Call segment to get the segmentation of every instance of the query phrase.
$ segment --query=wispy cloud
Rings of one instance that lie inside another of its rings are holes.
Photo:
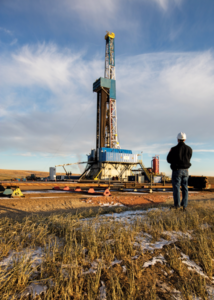
[[[207,152],[210,153],[208,152],[213,153],[214,151],[214,149],[197,149],[193,151],[196,152]]]
[[[36,155],[30,152],[26,152],[28,153],[16,153],[12,155],[18,156],[31,157],[36,156]]]
[[[118,111],[119,131],[123,128],[121,138],[123,141],[129,140],[133,147],[137,144],[142,148],[144,143],[151,142],[155,140],[158,142],[167,140],[172,141],[172,137],[176,143],[176,137],[178,132],[182,131],[187,134],[187,144],[188,141],[201,143],[211,141],[213,119],[211,111],[214,111],[214,86],[212,83],[214,79],[214,57],[212,52],[207,51],[199,53],[163,53],[145,54],[124,59],[127,63],[119,62],[119,72],[117,72],[117,86],[119,90],[118,105],[121,105]]]
[[[151,144],[143,145],[142,148],[136,147],[131,149],[134,150],[140,153],[142,152],[144,154],[152,154],[154,156],[156,154],[167,154],[171,148],[171,147],[175,146],[174,144],[170,143],[161,143],[157,144]]]
[[[196,162],[200,163],[202,160],[203,159],[197,158],[192,158],[191,160],[192,162]]]
[[[0,27],[0,31],[1,31],[9,35],[13,35],[13,32],[9,30],[6,28]]]
[[[133,0],[130,4],[129,0],[94,0],[81,0],[83,1],[75,0],[71,1],[67,0],[62,0],[59,5],[62,6],[76,19],[77,18],[81,20],[82,24],[87,24],[87,29],[93,27],[97,31],[101,28],[105,28],[105,30],[113,30],[113,28],[122,29],[132,30],[138,26],[139,22],[136,21],[136,18],[130,18],[130,12],[133,11],[133,4],[139,0]],[[62,14],[65,14],[64,9]]]
[[[182,0],[152,0],[155,2],[164,10],[166,11],[170,6],[171,5],[173,4],[178,6],[179,5],[182,3]]]
[[[13,42],[10,42],[10,46],[12,46],[16,44],[17,44],[18,40],[17,38],[16,38],[11,41]]]

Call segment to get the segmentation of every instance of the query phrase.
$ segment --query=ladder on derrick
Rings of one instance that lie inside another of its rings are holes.
[[[146,167],[144,165],[142,161],[143,160],[138,160],[138,163],[142,168],[145,173],[146,176],[149,181],[151,182],[151,175],[148,171]]]

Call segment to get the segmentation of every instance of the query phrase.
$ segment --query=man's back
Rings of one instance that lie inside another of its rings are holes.
[[[171,164],[171,169],[173,170],[184,169],[188,169],[191,165],[190,160],[192,156],[192,151],[191,147],[187,146],[184,142],[179,142],[178,145],[172,148],[167,157],[167,161]]]

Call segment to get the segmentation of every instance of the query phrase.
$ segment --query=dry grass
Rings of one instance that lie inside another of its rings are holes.
[[[29,175],[34,174],[38,177],[45,177],[49,176],[49,172],[38,171],[24,170],[14,170],[4,169],[0,169],[0,181],[3,180],[10,180],[16,178],[26,178],[26,176],[31,176]],[[57,173],[57,175],[65,175],[65,173]]]
[[[198,202],[189,205],[188,212],[164,210],[153,210],[145,214],[133,217],[127,217],[120,220],[112,217],[103,218],[99,214],[91,219],[92,211],[85,212],[84,221],[81,215],[62,214],[47,217],[37,216],[28,217],[20,221],[7,218],[0,220],[0,262],[10,255],[11,251],[20,252],[9,265],[0,266],[0,299],[15,299],[18,295],[23,299],[32,299],[31,296],[20,296],[31,283],[47,287],[46,292],[40,295],[37,299],[130,299],[195,299],[194,296],[201,297],[197,299],[213,299],[209,297],[207,287],[212,285],[212,278],[214,274],[214,203],[210,202]],[[143,249],[136,242],[139,237],[145,237],[146,232],[152,236],[151,244],[163,239],[168,241],[165,231],[189,233],[192,237],[180,234],[180,238],[161,249],[155,249],[151,251]],[[204,276],[190,269],[181,259],[181,252],[185,254],[201,268]],[[162,254],[164,258],[164,263],[157,262],[155,265],[145,268],[144,263]],[[37,249],[43,256],[29,258],[26,249]],[[104,293],[102,298],[100,293],[102,285],[101,281],[106,291],[106,298]],[[116,264],[112,265],[113,260]]]

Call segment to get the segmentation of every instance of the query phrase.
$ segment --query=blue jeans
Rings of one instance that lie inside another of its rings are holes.
[[[186,169],[181,169],[172,172],[172,182],[173,188],[174,206],[176,207],[180,207],[180,205],[186,208],[187,207],[188,199],[188,170]],[[180,185],[182,188],[182,201],[180,204]]]

